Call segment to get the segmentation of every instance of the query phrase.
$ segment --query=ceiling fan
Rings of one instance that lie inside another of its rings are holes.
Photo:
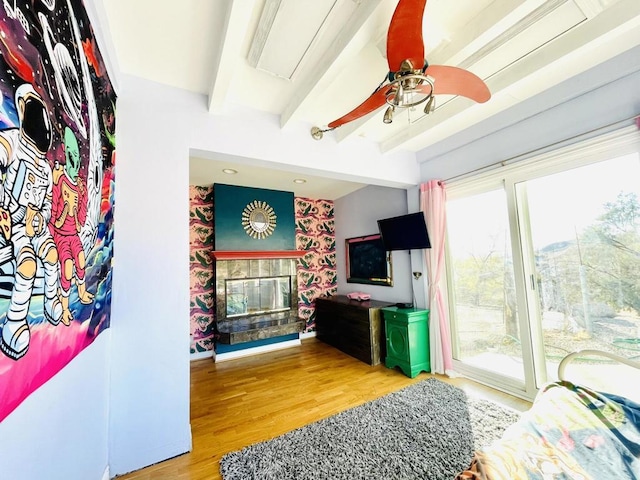
[[[482,79],[467,70],[451,66],[429,65],[425,58],[424,45],[422,33],[422,21],[427,0],[399,0],[391,20],[387,36],[387,58],[389,71],[384,80],[365,101],[348,113],[329,123],[325,129],[315,126],[310,130],[313,139],[320,140],[325,132],[333,130],[378,109],[384,105],[388,105],[383,117],[383,123],[391,124],[396,109],[409,108],[425,103],[424,113],[429,114],[435,110],[435,94],[457,95],[466,97],[482,104],[490,99],[491,93]]]

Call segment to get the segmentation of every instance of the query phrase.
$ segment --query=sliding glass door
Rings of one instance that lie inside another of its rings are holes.
[[[449,269],[449,289],[455,327],[454,358],[472,366],[478,366],[491,372],[510,377],[515,381],[524,382],[524,375],[515,286],[507,203],[504,188],[499,188],[447,202]]]
[[[631,358],[640,357],[640,157],[637,147],[633,153],[602,155],[600,161],[590,162],[583,159],[541,162],[535,167],[505,169],[504,174],[455,190],[447,206],[448,238],[448,291],[456,367],[465,374],[525,397],[532,397],[542,383],[556,379],[559,360],[569,353],[584,349],[600,349]],[[612,365],[585,356],[582,362],[590,364],[580,375],[611,376]]]
[[[629,356],[640,356],[640,157],[635,153],[514,184],[519,212],[520,230],[527,233],[531,248],[526,250],[532,255],[526,274],[537,304],[532,317],[536,331],[534,351],[544,356],[544,369],[540,368],[536,376],[537,386],[548,380],[555,380],[559,361],[567,354],[581,349],[598,349]]]

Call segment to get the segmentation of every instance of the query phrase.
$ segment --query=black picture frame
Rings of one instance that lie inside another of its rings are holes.
[[[355,283],[388,286],[393,286],[391,252],[386,251],[380,234],[373,234],[364,236],[345,239],[346,261],[346,274],[348,283]]]

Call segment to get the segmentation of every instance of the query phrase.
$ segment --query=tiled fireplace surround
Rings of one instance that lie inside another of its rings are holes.
[[[216,313],[221,343],[234,344],[260,340],[302,332],[305,323],[298,316],[297,260],[304,252],[268,252],[262,255],[270,258],[242,258],[242,252],[214,252],[216,277]],[[289,276],[291,285],[290,304],[290,310],[285,312],[269,313],[251,316],[227,318],[226,291],[226,280],[232,279],[276,277],[279,276]],[[260,257],[260,252],[252,252],[247,256]]]

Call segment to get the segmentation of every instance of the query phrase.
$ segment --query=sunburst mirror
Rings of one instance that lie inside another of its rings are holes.
[[[242,224],[245,231],[248,235],[255,239],[264,239],[271,235],[275,230],[277,217],[273,208],[264,201],[254,200],[245,207],[242,214]]]

